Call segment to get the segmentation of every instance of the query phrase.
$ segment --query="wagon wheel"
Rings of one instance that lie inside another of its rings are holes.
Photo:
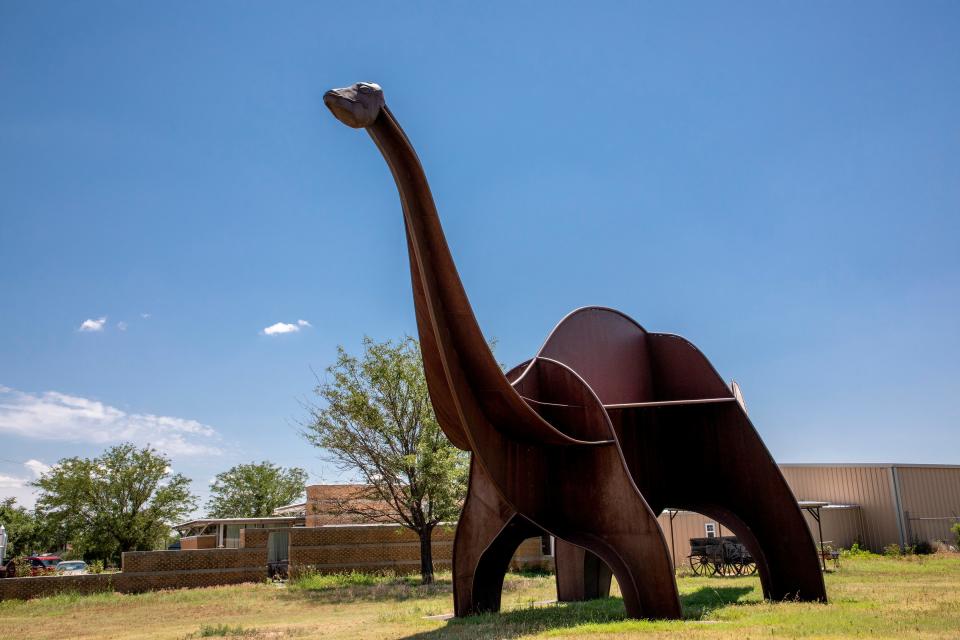
[[[705,562],[706,570],[703,575],[708,576],[723,576],[723,560],[715,558]]]
[[[757,573],[756,562],[751,559],[747,560],[745,559],[735,565],[735,569],[736,575],[743,576],[751,576]]]
[[[707,576],[714,570],[709,560],[706,556],[699,555],[697,556],[690,556],[689,561],[692,571],[695,576]]]

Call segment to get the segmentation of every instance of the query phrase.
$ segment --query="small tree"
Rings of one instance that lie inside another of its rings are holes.
[[[45,541],[42,535],[42,528],[34,513],[22,506],[17,506],[15,498],[10,497],[0,501],[0,524],[4,524],[8,537],[6,552],[6,558],[30,555],[36,552],[41,552],[45,550],[41,548]]]
[[[292,503],[304,493],[307,476],[306,471],[298,467],[283,468],[266,461],[259,463],[241,464],[217,475],[211,487],[211,497],[207,504],[208,513],[212,517],[220,518],[235,517],[269,517],[274,509]]]
[[[433,581],[431,537],[434,529],[441,522],[456,519],[465,494],[469,459],[467,454],[455,448],[443,434],[434,415],[423,371],[422,358],[417,340],[407,337],[398,343],[390,341],[379,343],[365,337],[363,357],[358,359],[339,347],[337,362],[328,369],[329,378],[314,390],[326,402],[323,407],[310,406],[312,420],[305,426],[304,435],[314,445],[327,451],[329,459],[342,469],[359,473],[366,486],[348,499],[339,500],[333,509],[371,521],[393,521],[414,531],[419,536],[422,582],[427,585]]]
[[[76,548],[88,557],[118,560],[122,551],[151,550],[163,543],[172,525],[195,508],[196,500],[189,490],[189,480],[181,474],[171,474],[169,459],[150,447],[139,449],[128,443],[110,448],[97,458],[89,459],[76,457],[63,459],[33,484],[41,491],[37,504],[37,514],[51,529],[66,532]]]

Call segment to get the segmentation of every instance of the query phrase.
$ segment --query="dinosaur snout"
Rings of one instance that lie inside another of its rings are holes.
[[[336,118],[348,126],[355,128],[365,128],[373,124],[384,104],[383,92],[379,85],[372,83],[360,82],[349,87],[329,90],[325,93],[323,98],[324,102]]]

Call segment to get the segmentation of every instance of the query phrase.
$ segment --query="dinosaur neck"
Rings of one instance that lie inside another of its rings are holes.
[[[478,325],[449,250],[426,177],[415,151],[396,120],[387,108],[383,107],[377,119],[367,130],[382,153],[395,179],[402,205],[407,235],[417,319],[427,378],[438,419],[450,439],[461,448],[470,448],[464,427],[454,382],[458,376],[470,381],[470,387],[490,389],[509,386]]]

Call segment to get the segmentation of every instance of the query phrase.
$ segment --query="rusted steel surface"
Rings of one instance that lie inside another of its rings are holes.
[[[679,618],[681,610],[669,551],[655,515],[666,503],[684,507],[687,493],[664,491],[658,482],[686,474],[720,473],[719,485],[739,494],[706,505],[747,544],[759,559],[761,546],[767,551],[764,584],[770,595],[790,593],[822,599],[822,583],[795,585],[797,573],[782,574],[767,529],[791,536],[791,505],[809,542],[809,536],[792,498],[785,516],[772,515],[765,522],[755,513],[777,505],[786,486],[731,392],[692,345],[674,336],[648,333],[612,310],[580,310],[561,321],[536,357],[505,375],[497,364],[478,325],[452,259],[423,169],[411,144],[386,105],[378,85],[363,83],[325,93],[324,101],[336,117],[350,127],[367,129],[394,175],[404,215],[415,309],[426,377],[439,423],[454,445],[472,452],[470,485],[454,544],[454,597],[457,616],[498,609],[503,578],[511,555],[522,540],[544,531],[583,551],[565,547],[558,571],[558,590],[565,599],[583,599],[608,590],[611,573],[616,576],[630,617]],[[730,441],[728,459],[755,462],[761,469],[748,471],[753,480],[717,463],[705,470],[669,470],[676,457],[655,460],[664,451],[675,451],[673,436],[686,442],[692,432],[709,443],[720,437]],[[655,498],[653,510],[641,491],[647,488]],[[747,541],[755,525],[762,534]],[[699,404],[672,403],[697,399]],[[620,354],[609,360],[610,349]]]
[[[826,594],[814,544],[797,503],[784,478],[746,414],[742,401],[729,389],[702,353],[685,339],[671,334],[649,333],[629,317],[611,309],[592,307],[574,311],[558,324],[536,357],[557,359],[579,373],[604,404],[616,432],[633,479],[655,514],[669,507],[695,511],[714,518],[737,536],[756,560],[765,596],[772,599],[826,600]],[[558,575],[572,571],[563,567],[564,557],[557,555]],[[561,599],[573,599],[569,593],[560,593]],[[584,581],[592,584],[592,577],[585,575]]]

